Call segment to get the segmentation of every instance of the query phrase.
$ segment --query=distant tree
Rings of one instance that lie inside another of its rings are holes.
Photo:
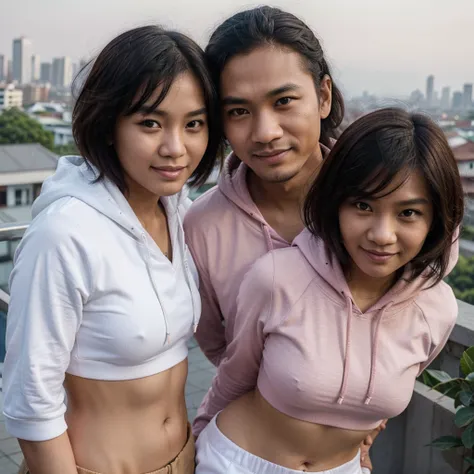
[[[76,143],[71,143],[67,145],[63,145],[54,147],[54,152],[59,155],[61,156],[68,155],[77,155],[80,153],[79,152],[75,144]]]
[[[0,144],[13,144],[38,143],[53,151],[54,149],[54,137],[53,133],[44,129],[39,122],[29,116],[25,113],[16,108],[11,108],[0,113]]]
[[[456,297],[459,299],[471,304],[474,304],[474,257],[468,258],[460,255],[456,266],[446,279],[446,282],[452,287]]]

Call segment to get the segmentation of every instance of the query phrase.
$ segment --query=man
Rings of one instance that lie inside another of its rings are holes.
[[[288,247],[304,227],[301,211],[306,192],[336,136],[344,114],[343,97],[334,83],[320,44],[309,27],[293,15],[271,7],[261,7],[234,15],[219,26],[212,36],[206,51],[220,93],[224,133],[234,152],[226,160],[217,186],[196,200],[185,218],[185,230],[191,252],[199,271],[202,303],[202,314],[196,338],[205,355],[217,366],[225,355],[226,348],[232,339],[237,295],[243,276],[254,262],[270,250]]]

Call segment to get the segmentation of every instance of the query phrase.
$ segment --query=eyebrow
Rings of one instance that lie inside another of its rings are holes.
[[[147,107],[145,106],[141,106],[137,112],[138,114],[147,115],[155,115],[161,117],[168,117],[169,113],[158,108],[151,110]],[[202,108],[192,111],[186,114],[186,117],[193,117],[206,114],[208,112],[207,111],[206,107],[202,107]]]
[[[396,204],[402,205],[400,206],[420,205],[428,205],[431,203],[425,198],[415,198],[408,200],[400,201]]]
[[[265,94],[265,98],[269,98],[277,96],[287,92],[293,92],[299,90],[301,87],[293,83],[288,83],[276,88],[271,90]],[[221,101],[222,105],[238,105],[249,104],[250,101],[246,99],[234,96],[226,96]]]

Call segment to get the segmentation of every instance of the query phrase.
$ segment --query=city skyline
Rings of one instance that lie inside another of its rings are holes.
[[[462,91],[463,83],[474,83],[474,63],[466,59],[474,56],[474,31],[470,26],[470,19],[474,17],[474,3],[467,0],[453,0],[449,5],[438,0],[383,2],[372,0],[334,0],[329,4],[319,1],[307,2],[303,0],[277,0],[271,3],[298,15],[312,27],[322,42],[333,71],[334,80],[351,96],[360,95],[365,90],[378,95],[395,96],[408,96],[415,88],[425,92],[425,82],[428,75],[435,75],[435,89],[440,96],[443,87],[450,87],[451,91]],[[170,2],[151,0],[141,0],[140,6],[121,0],[82,1],[80,5],[68,0],[18,0],[9,13],[9,20],[0,32],[0,53],[11,59],[12,39],[25,35],[33,42],[32,53],[39,54],[43,62],[52,62],[53,57],[70,57],[75,64],[82,58],[88,59],[96,55],[105,44],[121,31],[139,25],[156,22],[188,34],[204,46],[216,25],[232,13],[262,3],[227,0],[202,0],[198,3],[185,0]]]

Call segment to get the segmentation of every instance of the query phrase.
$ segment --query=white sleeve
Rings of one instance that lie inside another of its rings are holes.
[[[61,221],[46,215],[42,221],[34,224],[27,232],[15,253],[14,266],[10,279],[10,301],[7,318],[6,353],[3,376],[4,410],[6,429],[12,435],[18,438],[33,441],[41,441],[54,438],[65,432],[67,428],[64,417],[66,409],[63,383],[78,329],[81,322],[83,306],[90,294],[92,274],[90,270],[90,256],[79,242],[80,230],[67,217],[61,216]]]

